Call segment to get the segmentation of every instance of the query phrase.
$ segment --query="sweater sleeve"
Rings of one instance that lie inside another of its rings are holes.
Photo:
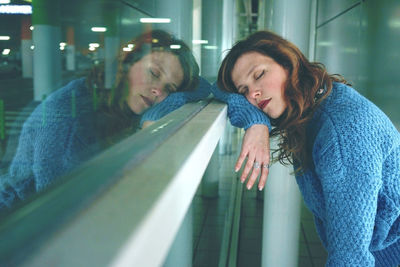
[[[250,103],[243,95],[232,93],[225,92],[218,88],[215,83],[211,88],[213,95],[219,100],[228,104],[228,116],[230,120],[232,125],[236,127],[247,129],[256,124],[262,124],[267,126],[270,132],[271,130],[271,124],[269,119],[267,115],[259,109]]]
[[[210,93],[210,89],[211,85],[208,81],[201,77],[198,87],[193,91],[189,91],[172,93],[165,99],[161,102],[146,111],[142,116],[140,124],[142,125],[144,121],[154,121],[158,120],[173,111],[179,108],[185,104],[189,102],[199,101],[199,100],[207,98]]]
[[[379,141],[376,137],[380,133],[373,127],[362,127],[361,123],[350,124],[348,120],[346,125],[337,125],[331,120],[327,120],[321,128],[313,147],[313,157],[317,175],[321,182],[323,201],[325,208],[325,219],[319,226],[319,232],[324,233],[328,252],[328,258],[326,266],[375,266],[375,258],[369,250],[373,234],[378,197],[378,193],[382,185],[382,152],[379,148]]]

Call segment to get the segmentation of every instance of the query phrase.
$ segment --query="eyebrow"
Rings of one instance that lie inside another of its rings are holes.
[[[253,65],[248,72],[246,76],[247,78],[257,66],[255,65]],[[237,88],[238,92],[242,86],[243,87],[242,83],[241,86],[240,84]]]

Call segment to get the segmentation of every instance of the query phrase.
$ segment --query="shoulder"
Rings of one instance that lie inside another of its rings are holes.
[[[322,158],[328,156],[323,154],[329,151],[330,157],[334,156],[337,160],[341,161],[343,165],[348,165],[352,167],[357,167],[354,165],[370,165],[374,163],[382,162],[384,158],[394,147],[399,145],[400,134],[390,120],[377,106],[360,94],[354,89],[343,84],[335,83],[331,93],[323,103],[316,113],[312,122],[316,128],[317,133],[313,148],[313,154],[319,161],[323,161]],[[331,153],[335,150],[335,154]]]

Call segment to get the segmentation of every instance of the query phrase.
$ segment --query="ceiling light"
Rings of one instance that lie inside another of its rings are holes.
[[[171,19],[167,18],[140,18],[140,22],[143,23],[170,23],[171,21]]]
[[[195,44],[208,44],[208,40],[192,40],[192,43]]]
[[[93,27],[90,29],[94,32],[106,32],[107,28],[105,27]]]
[[[10,36],[0,36],[0,40],[10,40]]]
[[[2,51],[2,55],[10,55],[8,54],[12,51],[9,49],[5,49]]]
[[[32,14],[32,6],[28,5],[0,5],[0,14]]]

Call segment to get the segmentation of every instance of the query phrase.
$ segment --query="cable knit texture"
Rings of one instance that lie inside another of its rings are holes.
[[[94,128],[94,114],[92,98],[85,85],[85,79],[83,78],[71,82],[67,85],[52,94],[34,110],[23,126],[15,156],[11,163],[7,174],[0,176],[0,208],[9,207],[19,199],[24,199],[32,193],[43,190],[58,177],[75,167],[99,149],[96,143]]]
[[[271,131],[271,124],[269,119],[265,113],[258,108],[254,106],[242,95],[234,93],[229,93],[225,92],[218,88],[215,83],[210,89],[215,97],[219,100],[224,102],[228,104],[228,116],[232,125],[246,130],[253,125],[258,124],[262,124],[268,126],[269,131]]]
[[[400,134],[386,115],[373,104],[350,87],[335,82],[332,92],[323,102],[314,115],[308,126],[307,135],[311,140],[311,148],[314,166],[300,175],[295,176],[305,202],[314,215],[317,231],[328,253],[327,266],[383,266],[387,267],[400,265]]]

